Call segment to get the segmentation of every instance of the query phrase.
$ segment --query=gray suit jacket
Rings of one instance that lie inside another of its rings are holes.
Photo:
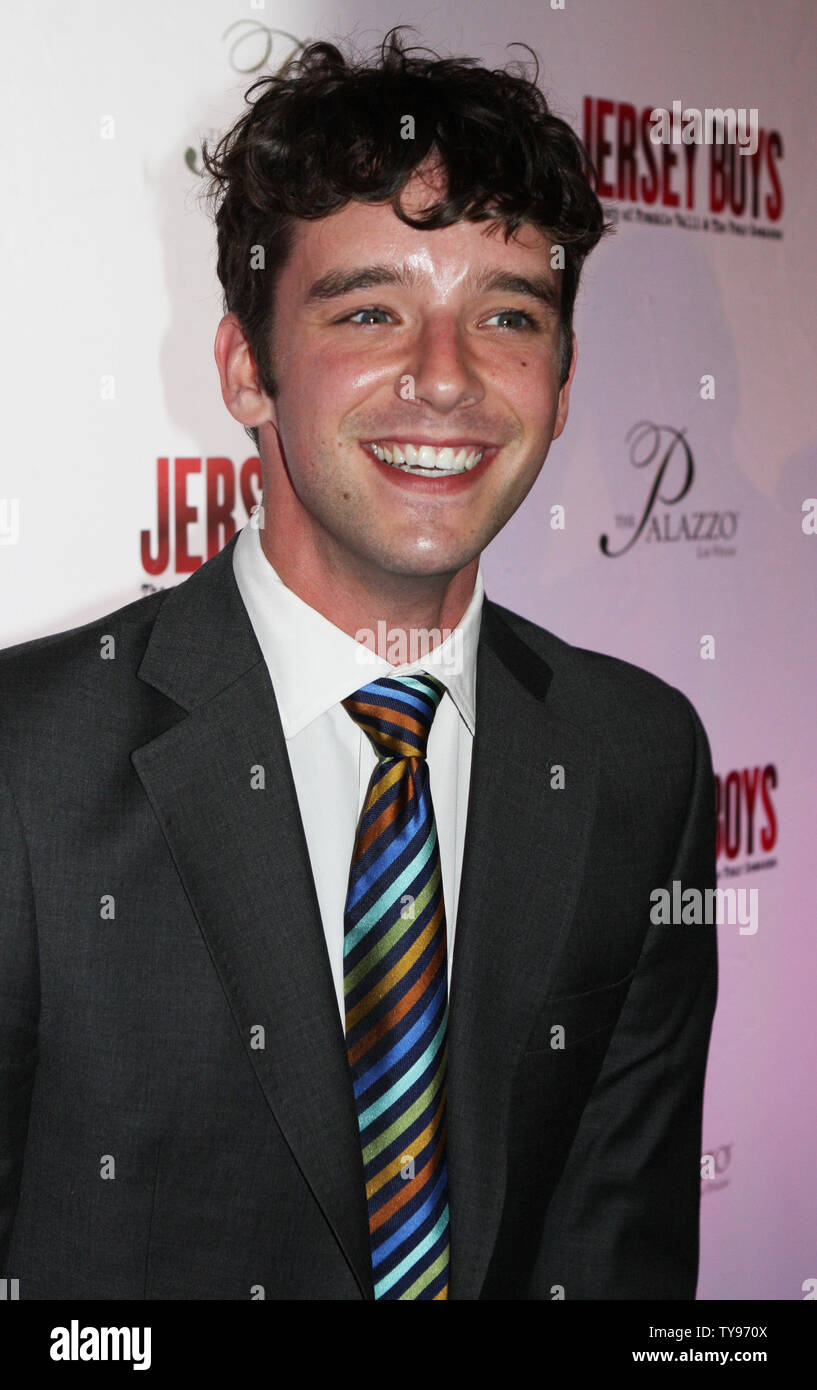
[[[345,1048],[298,805],[270,678],[233,578],[232,542],[187,580],[80,628],[0,652],[0,1271],[19,1280],[24,1299],[317,1299],[373,1298],[360,1146]],[[702,889],[715,886],[714,795],[709,743],[687,697],[638,667],[575,647],[485,600],[478,653],[476,736],[450,998],[448,1142],[452,1299],[693,1299],[697,1280],[702,1088],[716,989],[716,927],[651,925],[650,892],[675,880]],[[265,768],[265,790],[250,785],[256,766]],[[101,659],[104,636],[114,638],[113,659]]]

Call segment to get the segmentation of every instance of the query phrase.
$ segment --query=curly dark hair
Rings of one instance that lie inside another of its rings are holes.
[[[249,107],[211,152],[203,141],[202,160],[211,177],[204,194],[215,206],[218,247],[217,273],[224,291],[224,311],[235,313],[249,342],[263,388],[273,399],[277,391],[270,349],[275,280],[290,252],[295,219],[322,219],[353,201],[390,204],[401,221],[416,229],[445,227],[461,220],[492,221],[503,227],[506,242],[523,223],[531,223],[564,250],[560,306],[559,381],[562,386],[569,375],[573,310],[584,258],[610,229],[596,194],[597,172],[582,141],[564,120],[552,113],[538,85],[539,63],[533,80],[504,69],[488,70],[472,59],[413,56],[399,38],[400,25],[385,35],[376,64],[346,58],[332,42],[312,42],[274,74],[258,79],[244,95]],[[402,212],[399,197],[410,176],[430,156],[446,169],[445,194],[417,219]],[[408,112],[415,118],[414,139],[401,139],[401,123]],[[251,262],[259,246],[264,248],[263,264],[272,275],[259,275]],[[259,431],[246,429],[257,449]]]

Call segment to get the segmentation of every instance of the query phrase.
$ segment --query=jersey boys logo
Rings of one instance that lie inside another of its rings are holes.
[[[779,785],[776,765],[770,764],[734,770],[714,777],[717,827],[716,857],[731,862],[740,857],[754,858],[770,854],[777,844],[778,824],[773,795]],[[776,860],[768,861],[749,867],[773,867]]]
[[[234,514],[239,500],[246,515],[238,524],[243,525],[261,498],[261,466],[258,457],[249,457],[238,467],[227,457],[177,458],[172,461],[173,486],[171,491],[171,459],[157,458],[156,493],[156,529],[141,531],[141,562],[145,573],[152,577],[193,573],[204,561],[219,552],[236,531],[237,525]],[[194,501],[195,491],[200,495],[200,501]],[[190,527],[196,528],[191,536]]]
[[[688,541],[698,542],[697,555],[734,554],[734,547],[722,544],[733,540],[738,528],[738,513],[734,511],[681,509],[677,506],[690,494],[695,474],[693,455],[686,436],[686,430],[642,420],[633,425],[625,437],[629,447],[629,462],[644,474],[648,481],[645,501],[640,513],[625,511],[615,514],[614,523],[620,531],[632,531],[630,538],[618,547],[606,532],[600,538],[600,549],[605,556],[617,558],[629,551],[641,539],[648,543]]]
[[[628,103],[586,96],[583,103],[583,139],[598,171],[598,197],[716,215],[751,218],[774,223],[781,219],[784,206],[781,166],[784,150],[780,132],[758,126],[753,136],[750,154],[737,143],[726,140],[710,143],[657,143],[653,140],[655,103],[639,109]]]

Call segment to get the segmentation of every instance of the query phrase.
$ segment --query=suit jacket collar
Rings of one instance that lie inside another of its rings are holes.
[[[232,572],[233,538],[222,551],[164,597],[138,675],[177,704],[167,728],[130,755],[167,841],[263,1093],[297,1164],[315,1194],[366,1299],[373,1293],[361,1150],[346,1052],[303,829],[272,684]],[[451,1298],[478,1299],[501,1221],[507,1166],[506,1132],[514,1070],[546,991],[552,965],[577,894],[596,792],[596,763],[582,730],[553,714],[547,699],[554,671],[485,600],[477,661],[477,724],[450,996],[447,1144],[451,1219]],[[567,771],[565,790],[551,790],[551,768],[558,763]],[[265,1047],[251,1046],[258,1024],[265,1028]]]

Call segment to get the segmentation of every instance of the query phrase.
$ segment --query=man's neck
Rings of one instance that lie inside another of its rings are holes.
[[[478,556],[454,574],[420,576],[396,574],[358,563],[353,568],[331,553],[323,556],[320,568],[305,563],[278,541],[273,531],[262,529],[259,533],[264,554],[286,587],[337,627],[358,640],[364,640],[378,655],[390,660],[401,638],[408,648],[425,639],[428,650],[445,640],[460,622],[473,595],[479,564]]]

